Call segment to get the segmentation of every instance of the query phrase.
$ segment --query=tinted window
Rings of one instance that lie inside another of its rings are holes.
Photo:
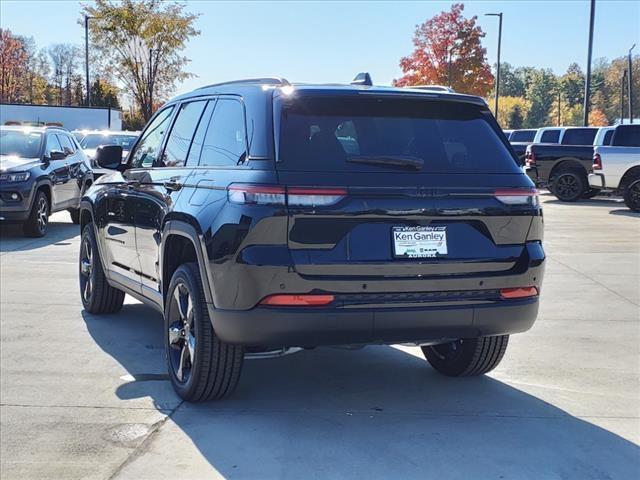
[[[618,126],[615,131],[615,135],[613,139],[613,145],[619,146],[623,146],[640,147],[640,125],[630,125],[626,126]]]
[[[24,158],[34,158],[38,156],[41,144],[42,134],[38,132],[30,132],[6,130],[0,130],[0,155],[12,155]]]
[[[150,167],[154,165],[159,154],[163,135],[169,124],[169,121],[173,107],[170,107],[159,113],[151,122],[143,134],[142,138],[137,147],[131,156],[131,165],[133,168]]]
[[[611,140],[614,132],[614,130],[608,130],[607,132],[606,130],[603,140],[603,145],[609,145],[611,144]]]
[[[87,134],[81,141],[80,143],[83,149],[94,149],[103,145],[118,145],[122,146],[123,150],[130,150],[137,139],[137,135],[130,135],[112,134],[108,135],[100,134]]]
[[[73,143],[69,137],[63,134],[62,134],[57,135],[57,136],[61,146],[62,146],[64,152],[69,155],[75,153],[75,147]]]
[[[536,130],[521,130],[519,131],[515,131],[511,133],[510,140],[512,142],[532,142],[535,136]]]
[[[488,115],[477,106],[459,103],[397,99],[363,98],[333,99],[321,98],[298,98],[283,106],[281,115],[279,168],[283,170],[310,171],[388,171],[415,173],[416,169],[429,172],[458,172],[507,173],[519,171],[515,161],[488,120]]]
[[[51,134],[49,135],[48,135],[46,140],[45,155],[49,156],[49,154],[53,151],[57,151],[62,152],[63,150],[60,144],[56,135],[52,134]]]
[[[169,136],[161,163],[165,166],[176,167],[180,167],[185,165],[190,146],[201,116],[206,104],[206,100],[182,104]]]
[[[542,133],[541,139],[541,143],[558,143],[560,135],[560,130],[547,130]]]
[[[208,126],[202,146],[199,164],[203,166],[234,166],[243,161],[246,154],[246,138],[243,105],[236,100],[226,99],[219,99],[216,104]]]
[[[564,134],[562,140],[562,144],[567,145],[592,145],[597,132],[597,128],[579,128],[577,129],[567,129]]]

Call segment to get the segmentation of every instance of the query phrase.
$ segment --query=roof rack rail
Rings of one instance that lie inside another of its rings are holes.
[[[371,86],[373,85],[371,75],[367,72],[360,72],[362,73],[358,73],[351,83],[351,85],[358,85]]]
[[[242,79],[223,82],[204,86],[197,89],[198,90],[212,87],[228,85],[239,84],[255,84],[268,85],[289,86],[291,85],[289,81],[282,77],[260,77],[258,78]]]

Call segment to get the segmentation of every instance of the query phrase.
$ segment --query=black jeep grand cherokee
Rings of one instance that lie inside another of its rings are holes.
[[[239,380],[245,349],[320,345],[413,343],[421,346],[427,360],[437,371],[453,376],[484,374],[496,366],[504,354],[510,334],[528,330],[535,320],[544,267],[542,212],[536,192],[482,98],[457,94],[364,85],[292,85],[281,79],[255,79],[209,86],[171,100],[155,114],[123,164],[118,146],[101,147],[96,159],[101,166],[117,169],[96,182],[81,201],[80,287],[84,306],[91,313],[117,312],[126,292],[164,313],[168,369],[177,394],[192,402],[229,396]]]

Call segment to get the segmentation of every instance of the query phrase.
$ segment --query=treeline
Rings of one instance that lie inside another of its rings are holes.
[[[579,65],[575,63],[571,64],[563,75],[557,76],[549,69],[540,69],[532,67],[514,67],[506,62],[501,64],[500,94],[498,118],[503,128],[536,128],[544,126],[565,125],[582,125],[583,119],[584,90],[586,77]],[[624,71],[628,69],[628,57],[621,57],[610,61],[602,58],[595,61],[592,68],[589,124],[596,126],[603,126],[615,123],[621,117],[621,80]],[[635,56],[632,63],[634,118],[640,118],[640,56]],[[625,85],[624,98],[624,118],[628,118],[628,93]],[[489,103],[492,107],[494,98],[489,98]]]
[[[84,70],[84,51],[76,45],[68,44],[55,44],[48,47],[38,49],[35,40],[31,37],[16,36],[9,29],[0,29],[0,101],[7,103],[26,103],[56,105],[87,105]],[[106,106],[119,109],[118,88],[107,80],[97,76],[90,86],[92,106]]]

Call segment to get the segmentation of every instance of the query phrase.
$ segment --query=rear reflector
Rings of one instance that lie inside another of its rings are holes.
[[[538,196],[538,191],[534,188],[525,188],[523,189],[503,189],[495,191],[494,195],[496,199],[505,204],[512,205],[526,205],[537,206],[539,205]]]
[[[228,198],[231,203],[261,205],[283,205],[318,207],[332,205],[340,201],[348,194],[346,188],[298,187],[289,187],[274,185],[240,184],[231,184],[228,189]]]
[[[528,287],[506,288],[500,290],[500,294],[502,299],[517,299],[530,297],[538,295],[538,291],[536,287],[532,286]]]
[[[309,295],[295,295],[280,294],[276,295],[272,295],[265,298],[260,302],[261,305],[280,306],[321,306],[331,304],[334,300],[334,295],[328,295],[313,294]]]

